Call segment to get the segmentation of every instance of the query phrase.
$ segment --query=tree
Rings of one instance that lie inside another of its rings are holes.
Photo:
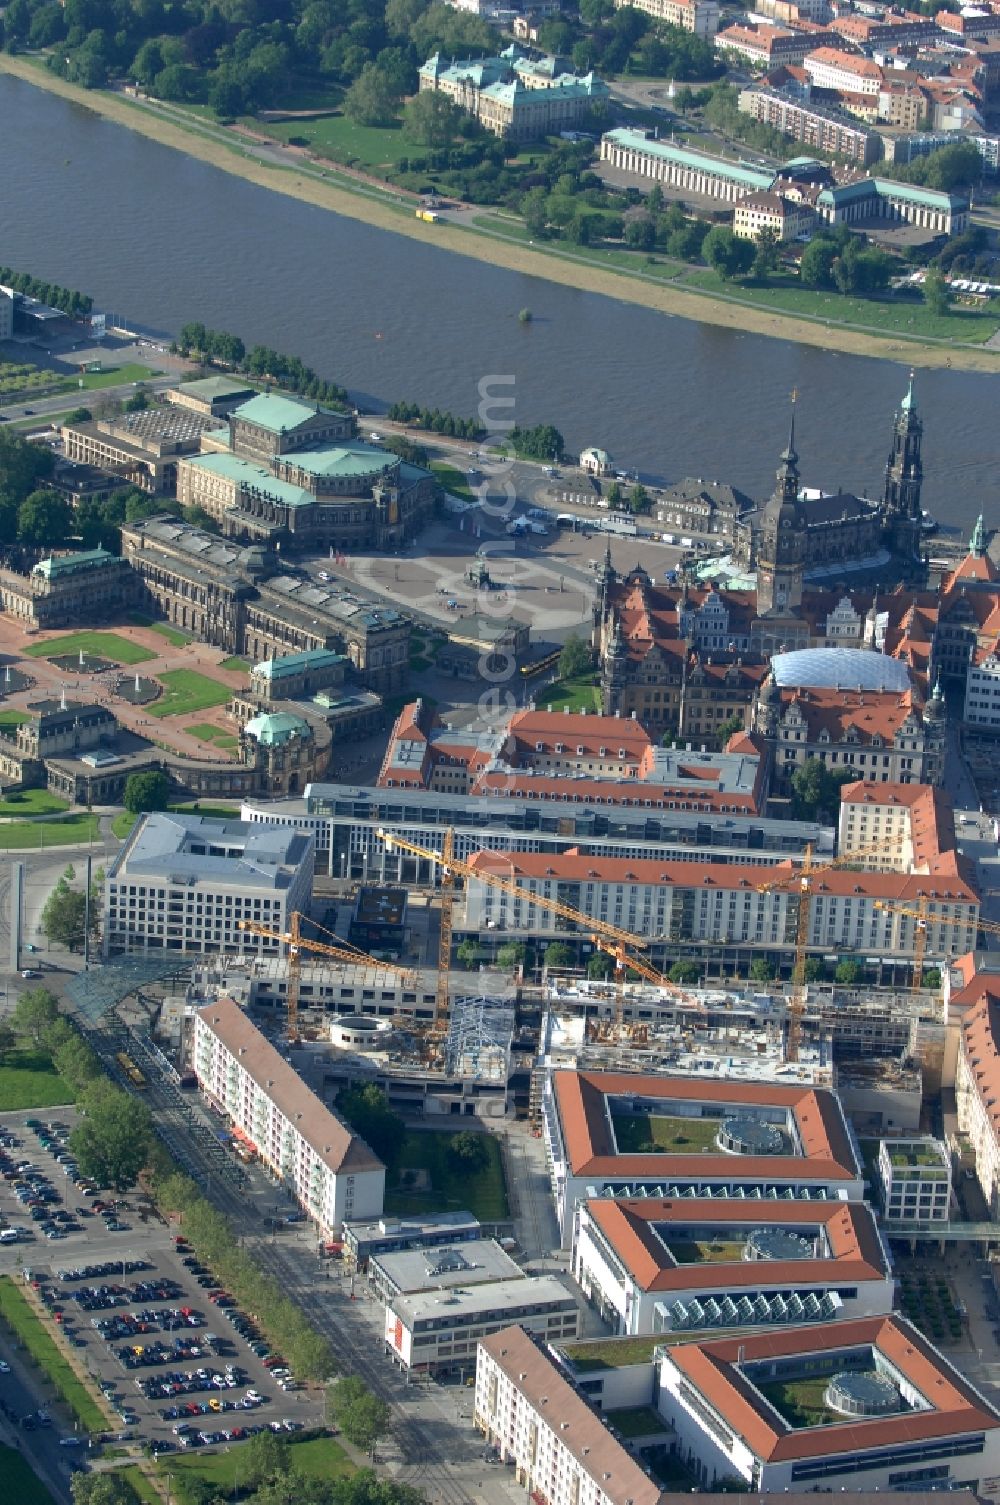
[[[937,316],[945,316],[951,309],[951,297],[950,286],[939,269],[932,267],[927,271],[923,286],[923,295],[924,301],[930,312]]]
[[[464,1130],[452,1136],[447,1149],[448,1158],[456,1169],[474,1172],[484,1168],[490,1159],[484,1134]]]
[[[844,959],[837,964],[834,976],[837,983],[848,986],[855,984],[859,980],[861,970],[857,962],[849,959]]]
[[[734,713],[716,728],[716,736],[719,748],[724,749],[730,738],[745,729],[743,717]]]
[[[796,818],[808,820],[815,819],[821,814],[835,812],[839,805],[841,786],[855,777],[854,770],[848,768],[830,769],[819,758],[809,757],[792,775],[793,808]]]
[[[609,979],[614,972],[615,964],[612,957],[602,952],[597,952],[588,959],[586,973],[588,980],[604,981]]]
[[[695,962],[688,960],[677,960],[671,966],[667,974],[669,980],[674,983],[684,985],[697,983],[700,976],[700,970]]]
[[[17,1036],[11,1025],[3,1021],[0,1025],[0,1064],[5,1064],[17,1044]]]
[[[101,1075],[101,1065],[95,1053],[82,1037],[74,1032],[52,1051],[52,1063],[58,1074],[79,1094],[94,1080]]]
[[[805,247],[800,260],[800,280],[804,286],[816,289],[830,288],[834,285],[833,266],[837,253],[836,245],[831,239],[824,237],[816,237]]]
[[[72,528],[72,510],[67,499],[55,491],[38,489],[30,493],[19,506],[17,520],[18,538],[23,543],[40,547],[52,547],[65,542]]]
[[[405,1136],[405,1127],[401,1116],[390,1108],[386,1094],[374,1083],[343,1088],[337,1098],[338,1111],[356,1133],[360,1135],[387,1166],[391,1166],[398,1157],[402,1141]]]
[[[754,261],[754,249],[752,241],[736,236],[729,227],[718,225],[709,230],[702,244],[701,255],[723,280],[730,280],[748,273]]]
[[[572,679],[588,673],[592,670],[592,656],[588,645],[577,634],[572,634],[567,638],[559,658],[559,674],[562,679]]]
[[[153,770],[145,772],[133,774],[128,777],[123,794],[123,804],[128,813],[137,814],[163,810],[167,807],[170,789],[170,782],[166,774],[159,770]]]
[[[607,492],[606,497],[609,509],[614,510],[621,508],[623,501],[623,493],[620,484],[615,480],[610,486]]]
[[[382,126],[392,123],[400,102],[400,96],[394,89],[388,75],[371,62],[364,65],[360,74],[349,87],[343,99],[344,113],[356,124],[367,126]]]
[[[83,1120],[71,1134],[69,1144],[84,1174],[102,1185],[109,1185],[120,1191],[133,1185],[146,1162],[152,1136],[152,1121],[148,1107],[133,1095],[121,1090],[105,1079],[98,1079],[85,1090],[80,1101]]]
[[[369,1390],[357,1376],[344,1376],[333,1388],[330,1399],[330,1407],[336,1422],[347,1439],[356,1446],[370,1452],[387,1430],[390,1418],[389,1406]]]
[[[68,947],[71,951],[83,944],[87,917],[87,897],[81,890],[72,889],[64,876],[58,882],[43,906],[40,919],[42,931],[50,942]],[[90,928],[92,932],[96,927],[98,906],[91,904]]]
[[[10,1018],[11,1026],[19,1037],[26,1038],[37,1046],[42,1046],[47,1030],[60,1018],[58,1001],[54,995],[43,987],[34,987],[22,993]]]
[[[498,948],[496,955],[497,965],[505,970],[512,971],[524,964],[527,956],[527,947],[525,943],[520,941],[508,941]]]
[[[756,235],[752,274],[755,280],[764,281],[778,268],[781,242],[779,232],[770,226],[762,226]]]
[[[655,225],[653,220],[648,214],[630,219],[625,228],[625,238],[626,244],[629,248],[647,252],[653,251],[655,244]]]
[[[766,958],[758,957],[753,960],[750,967],[750,978],[755,981],[766,982],[772,981],[774,977],[774,969],[771,961]]]
[[[71,1476],[70,1487],[74,1505],[137,1505],[138,1498],[129,1480],[113,1472],[95,1473],[76,1472]]]
[[[456,952],[456,960],[467,970],[471,970],[478,966],[480,961],[480,948],[477,942],[470,938],[466,938],[458,946]]]
[[[544,963],[550,969],[563,969],[573,966],[575,959],[575,954],[572,946],[565,942],[555,941],[548,944],[544,953]]]
[[[255,1489],[260,1485],[273,1479],[288,1474],[291,1468],[288,1441],[267,1429],[247,1441],[241,1451],[240,1479],[248,1488]]]
[[[419,144],[436,149],[448,148],[457,136],[463,118],[462,113],[449,97],[441,91],[428,89],[418,93],[406,103],[404,111],[405,128],[408,135]]]
[[[628,496],[628,508],[634,514],[640,514],[649,510],[651,506],[651,498],[645,487],[640,483],[636,483],[630,489]]]
[[[825,969],[823,964],[818,958],[807,958],[804,963],[803,973],[804,981],[808,983],[813,982],[822,981],[825,977]]]

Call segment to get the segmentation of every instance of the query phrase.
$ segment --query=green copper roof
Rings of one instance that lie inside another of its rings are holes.
[[[228,453],[201,454],[185,458],[185,463],[224,477],[248,488],[253,488],[282,503],[292,506],[302,506],[314,504],[316,499],[308,491],[277,479],[265,467],[240,458]]]
[[[61,575],[65,575],[81,570],[119,562],[118,557],[99,547],[99,549],[43,559],[35,565],[32,573],[37,573],[50,580]]]
[[[297,399],[270,393],[257,395],[235,409],[232,416],[267,429],[275,433],[296,429],[309,419],[313,418],[317,411],[315,406]]]
[[[983,514],[979,513],[970,541],[969,548],[971,553],[982,557],[986,551],[984,523]]]
[[[283,457],[289,464],[315,475],[330,476],[362,476],[380,472],[398,463],[398,455],[360,443],[347,443],[332,446],[293,451],[291,455]]]
[[[913,389],[914,374],[911,369],[909,380],[908,389],[901,403],[901,409],[905,412],[909,412],[915,408],[915,399]]]
[[[603,139],[610,140],[619,146],[719,176],[757,190],[770,188],[775,178],[775,171],[758,169],[666,141],[651,139],[638,130],[620,128],[606,132]]]
[[[344,662],[344,656],[328,649],[313,649],[262,661],[252,667],[253,674],[272,681],[291,676],[307,669],[316,669],[339,664]]]
[[[261,714],[248,721],[244,729],[247,735],[254,737],[262,746],[277,746],[304,732],[308,732],[308,724],[302,719],[290,713],[277,712]]]

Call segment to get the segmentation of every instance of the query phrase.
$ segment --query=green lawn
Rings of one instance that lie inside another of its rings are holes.
[[[125,1480],[131,1487],[138,1499],[145,1505],[162,1505],[162,1496],[136,1463],[114,1470],[114,1476]],[[106,1459],[109,1450],[105,1449],[103,1455]]]
[[[132,829],[138,817],[127,811],[123,811],[114,817],[111,824],[112,833],[120,840],[126,840]]]
[[[156,656],[153,652],[114,633],[95,631],[76,631],[29,646],[25,651],[27,656],[41,658],[54,658],[69,654],[85,653],[121,664],[137,664],[152,659]]]
[[[718,1153],[715,1141],[719,1126],[719,1120],[640,1115],[613,1115],[612,1120],[619,1153],[672,1153],[683,1154]]]
[[[220,665],[222,669],[233,672],[249,672],[251,665],[249,661],[239,656],[232,656],[223,660]]]
[[[884,300],[859,298],[800,286],[796,276],[787,275],[775,278],[773,287],[724,281],[711,269],[694,269],[681,280],[680,285],[722,294],[778,312],[809,315],[834,324],[844,324],[876,329],[880,332],[972,344],[983,344],[997,329],[1000,322],[996,311],[956,307],[943,316],[932,313],[921,300],[888,296]]]
[[[0,712],[0,728],[13,727],[23,724],[31,719],[30,715],[26,712],[13,708],[11,708]]]
[[[68,802],[42,789],[31,789],[12,793],[0,800],[0,816],[27,817],[37,815],[47,815],[65,812],[69,807]]]
[[[697,1263],[737,1263],[741,1261],[744,1247],[744,1241],[736,1240],[678,1240],[670,1239],[668,1247],[678,1264]]]
[[[539,690],[534,698],[539,709],[561,710],[567,706],[571,712],[601,712],[601,692],[593,674],[564,680],[559,679]]]
[[[650,1407],[634,1407],[612,1411],[605,1413],[607,1422],[612,1425],[626,1438],[632,1438],[649,1435],[667,1430],[668,1425],[661,1416]]]
[[[86,1431],[102,1431],[108,1423],[101,1409],[58,1348],[52,1336],[20,1290],[8,1276],[0,1279],[0,1316],[13,1331],[78,1420],[81,1428]]]
[[[174,811],[182,813],[192,813],[215,819],[238,819],[240,814],[240,807],[226,804],[208,804],[197,801],[172,805],[168,808]]]
[[[179,669],[164,672],[157,676],[166,693],[155,703],[148,707],[149,714],[158,718],[193,712],[224,703],[230,699],[231,691],[219,682],[193,670]]]
[[[0,1445],[0,1498],[14,1505],[53,1505],[52,1497],[18,1451]]]
[[[150,622],[149,626],[151,630],[163,637],[173,646],[184,646],[193,640],[191,635],[164,623]]]
[[[199,740],[225,750],[235,750],[239,744],[239,740],[231,730],[206,723],[193,723],[184,728],[185,731]]]
[[[0,1112],[23,1110],[27,1108],[44,1108],[74,1102],[74,1092],[54,1069],[47,1055],[26,1050],[10,1052],[4,1065],[0,1066]]]
[[[604,1339],[580,1343],[572,1343],[563,1346],[563,1352],[573,1365],[581,1372],[610,1367],[618,1367],[647,1362],[651,1357],[653,1348],[665,1340],[662,1334],[615,1339]]]
[[[79,844],[92,841],[100,836],[100,819],[98,815],[83,812],[49,820],[17,821],[0,825],[0,850],[12,850],[39,849],[62,845]]]
[[[68,379],[66,386],[70,389],[97,390],[130,382],[135,383],[146,381],[151,377],[160,374],[157,370],[138,363],[127,363],[119,367],[86,374]]]
[[[161,1473],[172,1477],[176,1498],[184,1502],[203,1498],[188,1486],[198,1480],[212,1486],[217,1496],[231,1497],[235,1494],[242,1465],[240,1448],[238,1444],[229,1449],[212,1454],[190,1454],[174,1456],[159,1465]],[[308,1477],[329,1480],[347,1476],[355,1472],[354,1466],[344,1451],[333,1438],[323,1437],[302,1442],[290,1441],[292,1467]]]
[[[341,114],[320,119],[267,122],[254,118],[252,128],[287,143],[291,137],[307,141],[311,151],[332,161],[369,170],[394,170],[401,159],[412,154],[426,155],[426,148],[418,148],[398,123],[388,127],[369,127],[356,124]]]
[[[831,1422],[840,1418],[826,1404],[823,1398],[829,1381],[829,1376],[788,1381],[776,1381],[758,1384],[757,1388],[792,1427],[809,1427]]]
[[[466,475],[460,470],[446,461],[430,461],[430,468],[434,473],[439,483],[445,491],[466,501],[474,501],[475,497],[470,489]]]
[[[393,1216],[467,1209],[482,1221],[490,1222],[509,1218],[509,1209],[498,1142],[490,1135],[481,1136],[489,1156],[489,1162],[484,1169],[472,1173],[455,1167],[448,1156],[448,1145],[454,1131],[408,1131],[405,1136],[399,1162],[392,1176],[393,1183],[386,1193],[386,1212]],[[407,1170],[428,1171],[431,1189],[410,1190],[401,1182]]]

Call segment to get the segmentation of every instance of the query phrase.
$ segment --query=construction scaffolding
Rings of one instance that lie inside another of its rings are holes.
[[[451,997],[448,1029],[444,1044],[445,1068],[447,1072],[469,1078],[496,1083],[506,1082],[509,1075],[511,1050],[515,1026],[515,1011],[510,998],[481,995]]]

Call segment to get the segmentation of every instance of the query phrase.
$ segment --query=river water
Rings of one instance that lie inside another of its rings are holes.
[[[512,375],[517,422],[554,422],[572,450],[596,443],[645,476],[727,480],[756,496],[767,492],[786,436],[789,392],[798,388],[797,440],[803,484],[879,493],[894,410],[907,385],[903,366],[715,328],[485,265],[286,198],[200,163],[19,80],[0,75],[0,139],[4,144],[3,188],[0,192],[0,262],[90,293],[97,306],[141,329],[171,334],[193,318],[298,356],[366,402],[387,403],[400,397],[464,414],[476,413],[481,378]],[[947,371],[918,373],[917,393],[925,424],[925,504],[947,525],[967,530],[980,510],[1000,526],[998,377]],[[517,321],[522,306],[534,313],[530,325]]]

